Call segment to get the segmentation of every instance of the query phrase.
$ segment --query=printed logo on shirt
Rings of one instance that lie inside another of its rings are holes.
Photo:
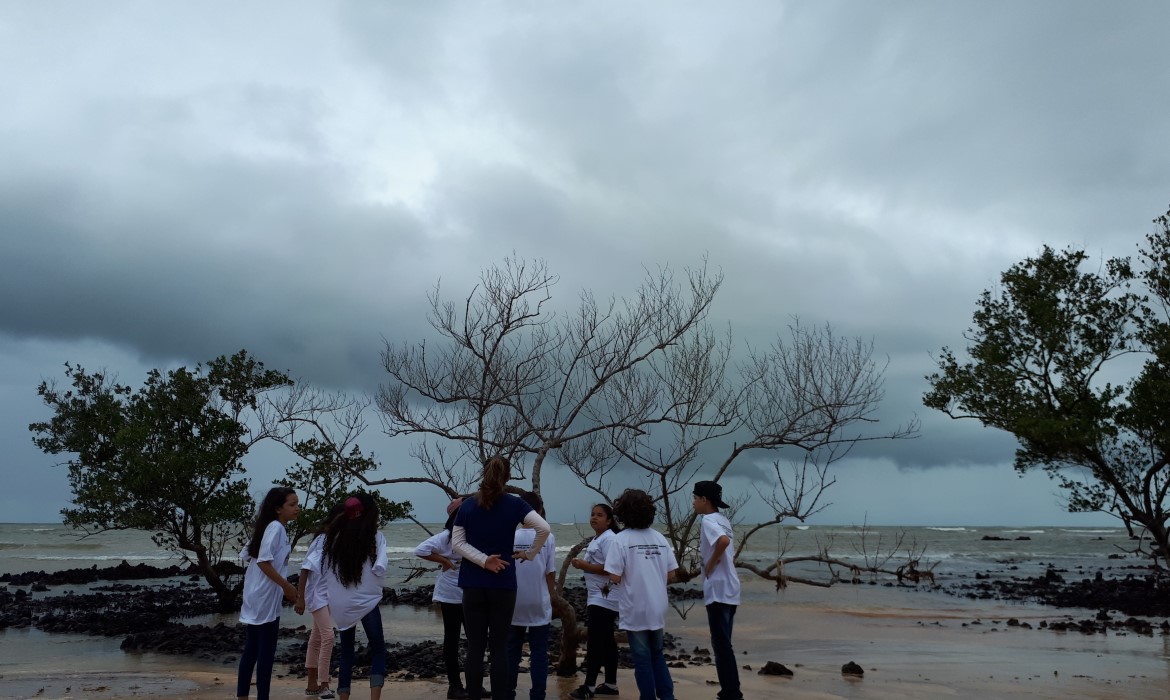
[[[638,550],[635,554],[641,554],[643,557],[648,559],[662,556],[662,550],[666,549],[660,545],[654,544],[633,544],[628,546],[630,550]]]

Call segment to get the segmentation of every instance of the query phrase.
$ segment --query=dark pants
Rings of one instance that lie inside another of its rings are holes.
[[[370,688],[383,687],[388,656],[385,643],[380,608],[376,606],[360,620],[366,635],[371,657],[371,666],[369,676]],[[340,632],[341,645],[337,693],[350,694],[351,689],[352,669],[355,656],[356,625]]]
[[[469,698],[478,698],[482,692],[485,650],[491,649],[490,675],[493,700],[508,700],[511,693],[508,659],[508,641],[516,596],[516,589],[464,588],[463,593],[464,622],[467,636],[467,657],[465,665],[466,687]]]
[[[444,628],[443,655],[449,686],[454,687],[463,687],[463,683],[460,677],[459,645],[460,637],[463,633],[464,621],[463,607],[461,603],[451,603],[441,602],[441,608]]]
[[[587,644],[585,685],[591,688],[595,687],[599,672],[604,666],[606,683],[612,686],[617,686],[618,649],[615,639],[615,625],[619,612],[595,605],[589,605],[588,610]]]
[[[256,674],[257,699],[268,700],[279,628],[279,618],[270,622],[259,625],[246,624],[244,649],[240,659],[238,675],[236,697],[248,697],[254,669]]]
[[[509,685],[513,699],[518,688],[519,669],[522,653],[522,648],[527,637],[530,654],[530,675],[531,681],[530,700],[545,700],[549,665],[548,654],[548,643],[550,631],[550,625],[528,627],[512,626],[508,644],[510,681]]]
[[[717,696],[721,700],[742,700],[737,664],[732,645],[732,632],[737,606],[716,602],[706,606],[712,645],[718,679],[721,689]]]

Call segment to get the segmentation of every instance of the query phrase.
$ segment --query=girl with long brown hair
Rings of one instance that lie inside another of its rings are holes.
[[[245,626],[245,646],[240,658],[236,694],[238,698],[248,698],[254,671],[256,675],[257,698],[268,700],[283,596],[293,603],[297,598],[297,590],[285,578],[285,569],[292,549],[285,526],[301,512],[297,495],[292,488],[274,487],[267,493],[259,508],[251,539],[240,556],[247,566],[244,579],[243,602],[239,619]]]

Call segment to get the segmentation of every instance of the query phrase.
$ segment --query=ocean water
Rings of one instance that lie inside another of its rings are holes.
[[[755,656],[775,658],[780,651],[813,659],[818,652],[838,665],[841,658],[864,657],[884,668],[934,652],[936,641],[923,648],[921,616],[951,627],[970,619],[1051,616],[1053,611],[1031,609],[1027,604],[967,599],[925,589],[842,585],[829,589],[795,585],[782,591],[742,570],[745,604],[756,604],[756,614],[737,621],[738,645]],[[975,572],[990,572],[996,576],[1036,575],[1049,566],[1070,570],[1122,569],[1144,561],[1123,553],[1130,545],[1124,529],[1057,527],[1032,528],[996,527],[873,527],[863,540],[854,528],[825,526],[775,528],[755,534],[749,541],[742,558],[763,566],[779,557],[812,556],[828,546],[831,556],[860,563],[884,554],[897,542],[921,554],[921,568],[932,568],[940,584],[972,578]],[[30,688],[64,668],[73,673],[170,673],[180,670],[211,671],[234,678],[234,663],[120,651],[121,639],[69,634],[51,634],[29,628],[0,630],[0,698],[5,684],[22,678]],[[0,573],[115,566],[122,561],[163,566],[183,563],[181,556],[154,546],[147,532],[114,532],[86,537],[61,525],[0,524]],[[1088,659],[1123,652],[1126,668],[1152,662],[1159,668],[1170,662],[1170,647],[1163,648],[1163,640],[1127,639],[1113,635],[1106,639],[1068,642],[1055,636],[1036,637],[1028,644],[1058,645],[1063,656],[1069,644],[1089,645]],[[440,636],[442,621],[436,609],[384,605],[381,616],[393,642],[412,643]],[[414,546],[428,536],[418,524],[393,524],[385,529],[392,566],[385,585],[400,588],[411,567],[422,562],[412,556]],[[705,617],[684,602],[668,620],[668,627],[691,644],[703,644],[706,638]],[[553,523],[559,560],[592,531],[584,524]],[[788,572],[824,580],[827,572],[822,564],[791,565]],[[235,613],[184,620],[189,624],[236,623]],[[286,609],[280,621],[283,627],[300,627],[309,620]],[[301,541],[291,557],[290,570],[298,569],[307,541]],[[982,646],[964,652],[963,659],[992,653]],[[820,629],[826,619],[846,634],[826,633]],[[435,574],[428,573],[408,585],[432,583]],[[901,553],[886,563],[891,570],[906,560]],[[911,635],[905,644],[889,642],[902,633]],[[793,628],[804,615],[816,623]],[[579,572],[570,569],[569,583],[580,582]],[[46,595],[60,595],[68,587],[52,587]],[[876,655],[875,639],[888,656]],[[984,535],[1003,539],[986,542]]]
[[[1120,569],[1147,561],[1128,553],[1133,547],[1124,528],[1030,527],[870,527],[863,535],[856,527],[822,526],[777,526],[752,535],[740,558],[764,567],[779,557],[814,556],[827,548],[832,557],[853,563],[882,562],[891,570],[906,562],[911,550],[920,558],[920,569],[932,568],[940,583],[988,571],[1005,575],[1036,575],[1049,566],[1070,570]],[[114,566],[123,561],[161,566],[184,563],[182,555],[157,547],[146,532],[125,531],[88,535],[59,524],[0,524],[0,574]],[[394,523],[384,529],[392,566],[386,584],[397,585],[415,564],[424,563],[413,557],[413,547],[430,535],[415,523]],[[586,524],[553,523],[559,561],[565,559],[573,546],[593,534]],[[828,575],[823,564],[807,563],[788,568],[789,573],[819,577]],[[309,540],[301,539],[290,560],[290,573],[298,568]],[[414,580],[423,583],[432,581],[432,574]],[[431,524],[426,526],[435,533],[442,525]]]

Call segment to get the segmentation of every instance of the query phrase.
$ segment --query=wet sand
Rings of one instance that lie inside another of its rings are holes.
[[[737,616],[734,638],[742,669],[741,678],[747,698],[781,697],[802,700],[854,699],[873,700],[956,698],[1077,698],[1142,700],[1166,697],[1170,686],[1170,637],[1129,634],[1091,635],[1007,626],[1010,617],[1037,627],[1041,620],[1091,616],[1093,611],[1072,611],[1009,603],[973,602],[948,596],[869,586],[840,586],[827,590],[796,586],[780,593],[753,581]],[[226,666],[213,672],[177,658],[153,662],[149,671],[122,672],[72,671],[68,668],[9,668],[0,680],[0,698],[233,698],[236,669]],[[714,666],[672,669],[678,700],[710,700],[716,693]],[[682,619],[670,612],[666,626],[690,652],[695,646],[709,648],[704,611],[698,604]],[[433,681],[390,681],[383,695],[397,700],[445,698],[446,684]],[[273,698],[303,698],[303,679],[276,677],[273,682]],[[582,681],[580,674],[572,678],[549,677],[548,698],[562,697]],[[795,672],[792,678],[764,677],[755,673],[767,660],[782,663]],[[622,697],[637,698],[631,670],[618,673]],[[853,660],[866,670],[862,678],[842,676],[841,665]],[[394,611],[384,613],[389,639],[394,639]],[[355,681],[354,698],[368,697],[364,681]],[[519,697],[527,697],[526,677],[521,678]]]

